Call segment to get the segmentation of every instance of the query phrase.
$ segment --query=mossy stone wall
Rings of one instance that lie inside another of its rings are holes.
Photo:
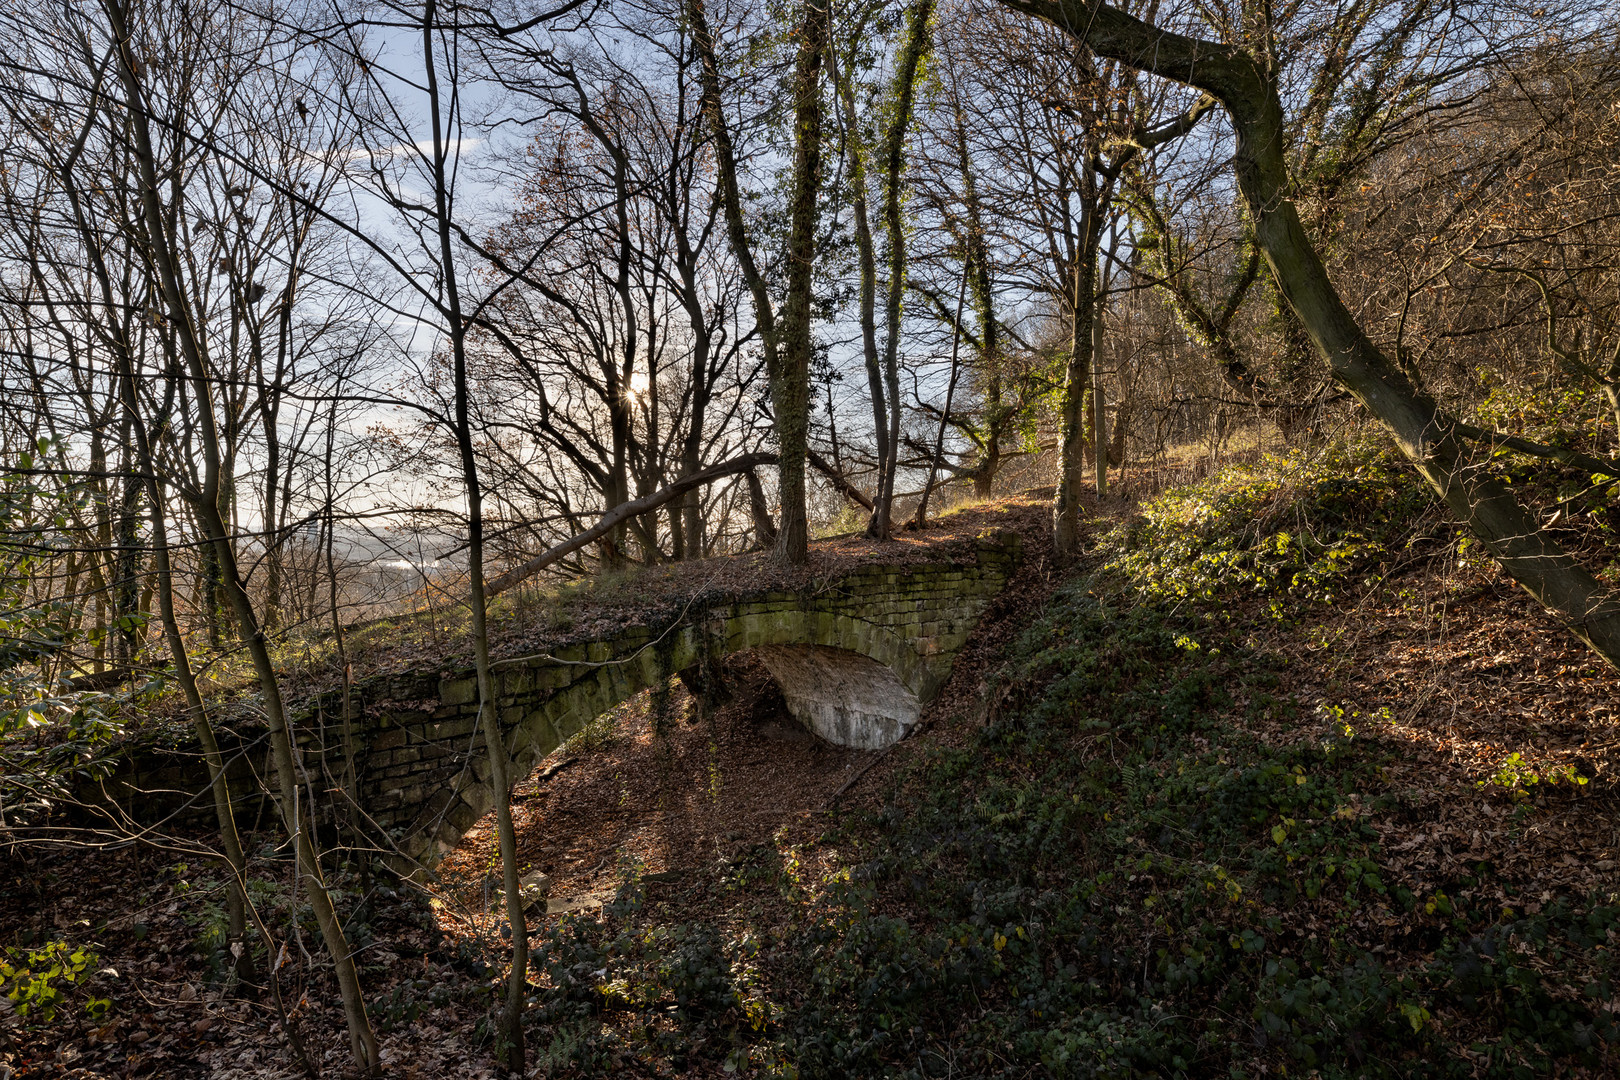
[[[688,611],[667,627],[630,626],[608,639],[573,644],[554,653],[496,662],[494,700],[517,775],[524,775],[596,715],[696,664],[759,646],[812,644],[855,651],[888,666],[922,703],[936,694],[981,614],[1006,583],[1020,556],[1018,534],[1002,530],[981,536],[970,558],[932,564],[866,566],[797,591],[773,591]],[[336,695],[323,699],[296,724],[304,789],[346,789],[352,757],[354,791],[373,839],[403,856],[431,864],[493,806],[488,757],[478,725],[478,692],[472,671],[450,675],[411,673],[361,681],[347,732]],[[190,817],[212,812],[202,762],[183,746],[136,755],[129,769],[107,783],[107,793],[126,806],[138,801],[146,816],[184,804]],[[257,793],[271,779],[263,732],[248,728],[225,737],[233,781],[242,792]]]

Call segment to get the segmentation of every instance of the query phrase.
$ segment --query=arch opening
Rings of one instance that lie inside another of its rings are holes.
[[[869,657],[847,649],[809,644],[764,646],[753,650],[781,689],[790,713],[810,732],[835,745],[864,750],[881,750],[904,738],[919,720],[922,703],[891,668]]]

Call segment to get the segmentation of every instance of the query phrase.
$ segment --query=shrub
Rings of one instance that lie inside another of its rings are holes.
[[[1109,568],[1123,575],[1148,599],[1213,601],[1244,594],[1264,594],[1331,603],[1358,574],[1388,559],[1411,534],[1413,522],[1433,501],[1418,476],[1387,447],[1372,443],[1337,443],[1324,450],[1266,456],[1258,466],[1231,466],[1197,484],[1172,491],[1146,504],[1138,520],[1109,534],[1103,541]]]
[[[79,1000],[86,1016],[98,1021],[110,1006],[110,1000],[96,997],[84,986],[84,980],[99,961],[98,954],[87,948],[74,946],[63,940],[50,941],[40,948],[6,947],[0,955],[0,984],[17,1015],[27,1021],[49,1025],[71,998]]]

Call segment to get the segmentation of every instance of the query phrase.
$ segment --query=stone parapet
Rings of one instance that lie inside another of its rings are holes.
[[[770,649],[767,665],[803,675],[800,692],[783,684],[796,713],[819,733],[870,748],[902,735],[948,678],[953,659],[1022,556],[1016,532],[993,532],[980,537],[971,561],[865,566],[792,592],[777,590],[688,608],[666,626],[628,625],[610,637],[558,647],[546,655],[495,662],[495,708],[517,775],[524,775],[598,714],[686,669],[747,649]],[[431,864],[493,805],[475,676],[471,671],[391,674],[359,682],[345,732],[340,694],[322,695],[296,721],[305,790],[353,787],[363,814],[403,856]],[[177,807],[190,817],[213,813],[201,759],[184,747],[160,753],[143,752],[106,783],[106,795],[127,808]],[[228,747],[233,785],[246,793],[270,788],[262,732],[233,732]],[[847,683],[847,702],[831,687],[810,688],[809,673],[822,670],[822,676]],[[244,810],[259,796],[247,795]]]

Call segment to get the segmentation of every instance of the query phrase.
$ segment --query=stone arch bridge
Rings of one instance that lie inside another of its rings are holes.
[[[495,702],[516,776],[523,776],[594,717],[678,674],[697,684],[694,674],[731,654],[755,649],[782,689],[790,711],[818,735],[844,745],[876,750],[903,737],[945,682],[956,654],[1020,560],[1019,535],[994,529],[967,543],[942,547],[925,561],[863,565],[795,587],[696,601],[663,625],[627,625],[607,638],[558,644],[542,654],[495,661]],[[494,805],[475,677],[464,672],[383,675],[358,684],[361,719],[344,738],[335,701],[325,699],[299,723],[298,736],[306,778],[348,778],[351,761],[355,800],[374,826],[389,832],[398,852],[431,865]],[[199,763],[180,764],[146,759],[115,780],[125,797],[152,790],[201,791]],[[233,776],[255,791],[269,764],[247,732],[240,732]]]

